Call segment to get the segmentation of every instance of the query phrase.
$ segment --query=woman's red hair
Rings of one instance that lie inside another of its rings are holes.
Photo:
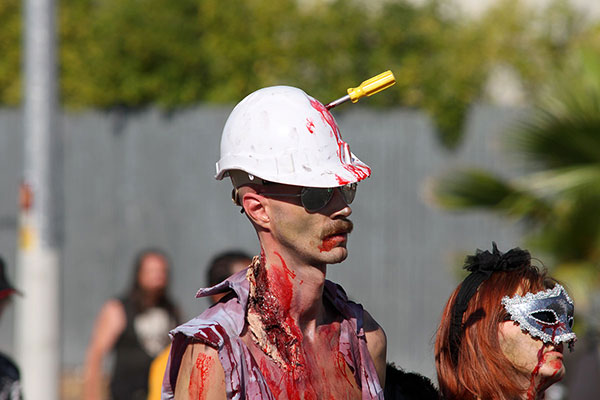
[[[435,343],[435,360],[440,390],[445,400],[464,400],[478,398],[488,400],[511,400],[522,396],[527,390],[517,385],[517,371],[501,350],[498,336],[499,324],[506,320],[507,314],[500,300],[505,296],[512,296],[517,292],[537,292],[554,286],[555,281],[547,277],[546,273],[531,265],[527,265],[517,270],[495,272],[479,286],[477,293],[471,298],[462,319],[463,327],[461,334],[462,339],[459,344],[456,365],[452,362],[451,347],[455,345],[450,339],[450,329],[452,318],[452,311],[460,285],[455,290],[450,297],[443,312]]]

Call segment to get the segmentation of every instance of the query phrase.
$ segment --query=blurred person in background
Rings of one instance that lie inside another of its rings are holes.
[[[565,289],[543,271],[532,265],[529,251],[515,248],[503,254],[499,251],[494,242],[492,252],[478,250],[475,255],[467,257],[464,268],[471,272],[451,295],[443,312],[435,344],[435,358],[440,390],[445,400],[515,400],[519,399],[536,400],[544,399],[546,390],[564,377],[563,351],[566,343],[571,349],[577,337],[572,330],[574,306]]]
[[[140,251],[135,258],[132,284],[125,296],[107,301],[103,306],[97,318],[87,352],[84,370],[84,400],[97,400],[101,398],[103,390],[103,360],[109,352],[114,351],[115,359],[110,385],[111,399],[116,400],[146,400],[148,387],[148,375],[151,362],[169,342],[168,331],[178,324],[179,318],[177,307],[167,294],[170,264],[168,256],[160,249],[151,248]]]
[[[203,297],[224,293],[222,299],[199,316],[174,330],[172,348],[163,386],[163,399],[221,399],[225,398],[274,399],[298,398],[383,399],[383,387],[385,380],[386,340],[384,331],[361,305],[350,301],[341,287],[326,279],[327,265],[341,263],[348,255],[347,244],[353,225],[349,218],[358,182],[370,176],[371,170],[351,152],[348,144],[342,140],[337,124],[325,106],[298,88],[277,86],[259,90],[249,95],[236,106],[226,122],[221,141],[221,157],[217,165],[217,180],[229,176],[233,184],[232,198],[252,224],[257,234],[261,250],[246,271],[241,271],[212,288],[201,289],[196,296]]]
[[[213,258],[209,264],[207,275],[208,288],[214,286],[225,280],[236,273],[247,268],[252,263],[252,257],[243,251],[237,250],[231,250],[220,253]],[[219,293],[210,296],[211,303],[214,304],[218,302],[226,293]]]
[[[386,400],[441,400],[439,393],[429,378],[417,373],[411,372],[406,372],[400,368],[396,367],[393,363],[388,363],[386,370],[386,378],[384,391]]]
[[[210,262],[207,269],[207,282],[209,287],[216,285],[238,272],[247,268],[252,261],[252,257],[240,250],[229,250],[216,255]],[[161,396],[161,388],[171,346],[167,346],[152,362],[150,367],[149,380],[148,396],[147,400],[160,400]],[[224,296],[224,292],[210,296],[211,305],[216,303]]]
[[[20,380],[20,373],[18,368],[14,362],[5,355],[0,353],[0,400],[21,400],[22,396]],[[18,292],[10,283],[7,278],[5,271],[5,263],[0,255],[0,318],[4,309],[10,302],[13,295]]]

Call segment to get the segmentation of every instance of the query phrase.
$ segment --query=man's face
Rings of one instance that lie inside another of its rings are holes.
[[[348,252],[346,247],[349,233],[353,230],[353,224],[348,218],[353,210],[347,205],[339,189],[335,189],[332,197],[325,207],[315,212],[308,212],[302,205],[299,197],[276,197],[266,196],[269,206],[272,223],[272,234],[276,241],[284,247],[290,250],[289,254],[312,265],[339,263],[347,257]],[[267,186],[262,192],[288,194],[299,194],[302,187],[276,184]]]

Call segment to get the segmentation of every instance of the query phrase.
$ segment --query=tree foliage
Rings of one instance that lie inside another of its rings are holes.
[[[456,210],[481,209],[493,211],[529,222],[531,238],[545,252],[554,256],[556,262],[588,262],[600,266],[600,214],[597,210],[600,199],[600,57],[597,49],[579,51],[579,63],[572,65],[569,70],[556,72],[545,99],[538,104],[530,116],[518,123],[505,140],[507,149],[524,163],[524,173],[516,178],[504,179],[491,172],[475,168],[450,172],[436,181],[434,192],[438,204],[445,208]]]
[[[442,143],[451,148],[459,143],[463,126],[471,104],[482,97],[490,71],[497,64],[509,65],[522,78],[529,95],[535,96],[549,66],[560,64],[580,32],[577,16],[560,1],[542,13],[525,8],[516,0],[506,0],[479,18],[469,18],[457,12],[453,0],[430,0],[419,6],[407,0],[388,0],[378,7],[354,0],[307,1],[287,0],[59,0],[60,83],[62,100],[67,107],[83,108],[138,107],[153,104],[168,108],[181,107],[200,102],[232,103],[260,87],[277,84],[297,85],[325,102],[341,97],[347,88],[387,69],[394,70],[398,83],[395,87],[367,101],[372,105],[417,107],[425,110],[435,121]],[[21,0],[3,0],[0,5],[0,50],[0,104],[17,105],[20,101]]]
[[[490,211],[526,222],[528,242],[539,252],[544,253],[556,268],[560,277],[571,284],[583,307],[587,306],[589,290],[598,288],[600,284],[600,132],[600,41],[596,38],[596,43],[588,43],[576,53],[567,69],[554,72],[554,79],[550,80],[532,114],[517,125],[514,131],[506,137],[507,149],[525,161],[523,174],[512,179],[505,179],[480,169],[453,171],[437,180],[434,186],[434,198],[444,209],[467,210],[477,209]]]
[[[21,2],[17,0],[8,0],[0,2],[0,53],[2,56],[0,58],[0,103],[8,105],[16,105],[20,101],[21,83],[20,77],[21,55],[21,49],[20,45],[21,37]]]

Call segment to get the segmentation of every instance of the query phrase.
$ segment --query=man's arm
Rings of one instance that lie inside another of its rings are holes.
[[[103,306],[96,320],[90,343],[88,347],[84,369],[84,400],[96,400],[101,398],[102,366],[102,362],[105,355],[112,349],[118,338],[124,330],[126,325],[126,316],[122,304],[117,300],[108,300]]]
[[[221,400],[226,399],[225,374],[222,366],[219,360],[218,353],[214,348],[205,345],[201,343],[193,343],[188,345],[182,359],[177,379],[175,390],[175,400],[182,400],[200,399],[209,400]]]
[[[384,331],[366,310],[363,312],[363,325],[367,342],[367,346],[377,372],[380,384],[382,388],[385,386],[386,372],[386,363],[387,339]]]

